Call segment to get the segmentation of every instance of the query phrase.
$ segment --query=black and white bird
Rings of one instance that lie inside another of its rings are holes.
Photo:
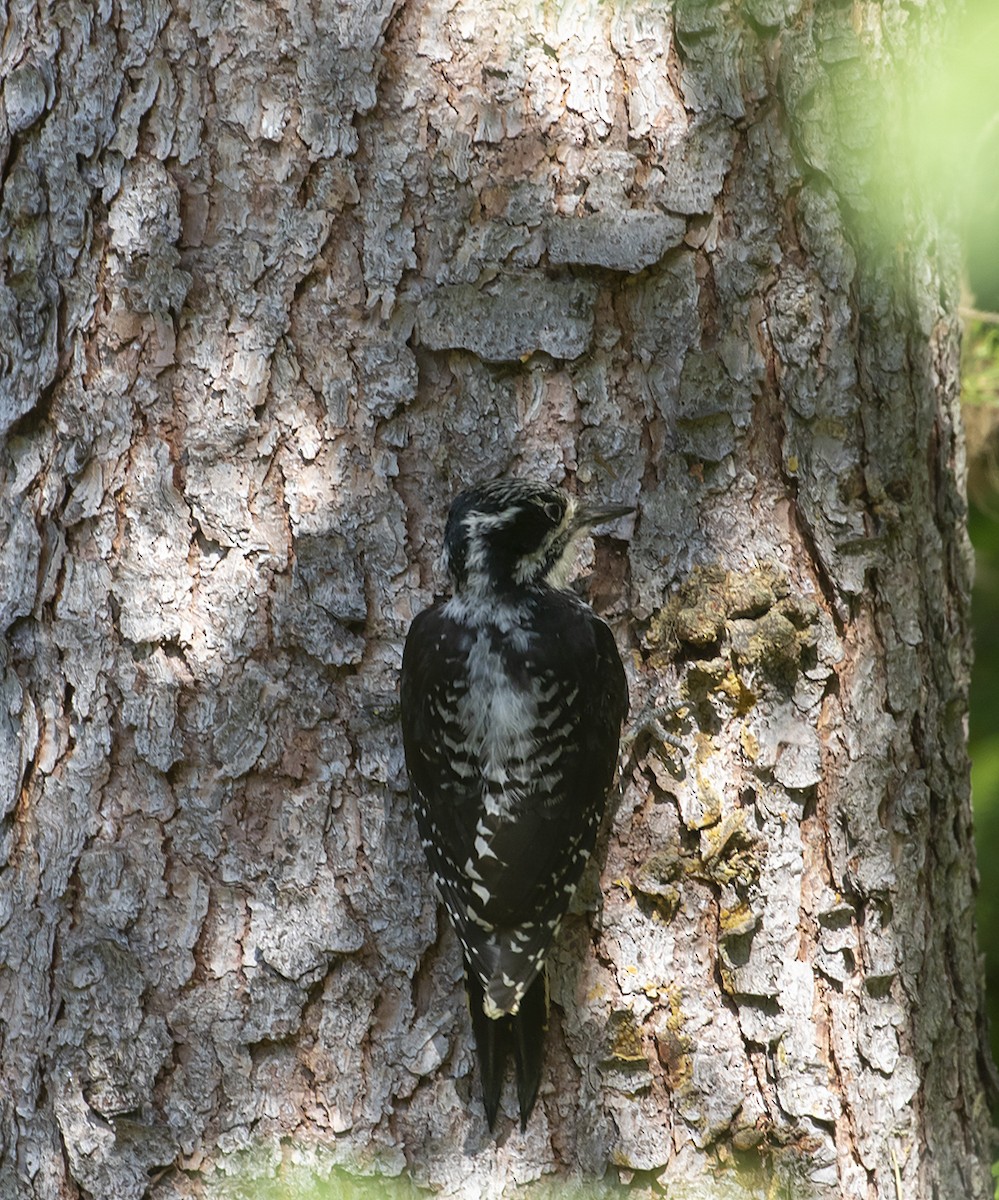
[[[566,587],[576,541],[593,527],[633,511],[629,506],[586,506],[564,490],[538,481],[498,480],[461,493],[451,507],[444,537],[444,555],[454,594],[415,617],[404,650],[401,690],[404,747],[417,823],[433,877],[463,950],[466,982],[488,1125],[494,1127],[508,1057],[515,1058],[521,1129],[525,1128],[539,1089],[547,1015],[546,958],[594,844],[616,767],[621,727],[629,706],[626,677],[611,629]]]

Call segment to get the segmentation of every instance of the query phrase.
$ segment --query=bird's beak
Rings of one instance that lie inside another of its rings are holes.
[[[573,532],[591,528],[602,525],[635,511],[635,506],[627,505],[594,505],[580,504],[572,521],[572,528]]]

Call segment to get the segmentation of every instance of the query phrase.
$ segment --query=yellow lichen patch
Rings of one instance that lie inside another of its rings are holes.
[[[633,900],[632,883],[627,877],[621,876],[613,880],[613,886],[619,887],[627,896],[629,900]]]
[[[613,1061],[630,1063],[646,1061],[642,1031],[633,1013],[626,1008],[610,1013],[607,1029],[608,1041],[608,1058]]]
[[[731,618],[746,617],[757,617],[767,612],[774,604],[778,593],[783,585],[783,581],[778,582],[773,567],[763,566],[744,574],[730,572],[726,575],[722,595],[727,615]]]
[[[740,741],[744,753],[751,762],[755,762],[759,758],[760,748],[759,741],[747,724],[743,723],[740,730]]]
[[[674,640],[673,631],[675,620],[675,610],[668,605],[651,616],[647,630],[644,636],[645,645],[651,650],[655,651],[667,646]]]
[[[663,1003],[668,997],[670,989],[669,985],[666,985],[650,982],[643,989],[646,998],[658,1004]]]
[[[709,734],[698,731],[694,735],[695,755],[694,757],[695,765],[699,766],[704,764],[714,755],[715,751],[713,740]]]
[[[722,812],[722,798],[713,783],[702,775],[699,769],[697,775],[697,796],[700,806],[700,813],[692,814],[686,822],[688,829],[699,830],[714,826],[720,821]]]
[[[740,902],[732,907],[722,907],[719,912],[719,929],[721,937],[741,937],[753,932],[759,923],[759,916],[744,902]]]
[[[682,608],[676,615],[674,627],[676,638],[683,644],[700,649],[708,648],[719,642],[724,632],[725,622],[725,614],[719,602],[710,602],[699,608]]]
[[[692,1074],[692,1064],[689,1053],[690,1041],[684,1032],[685,1018],[681,1005],[680,990],[673,984],[659,990],[660,1005],[667,1010],[655,1030],[656,1047],[659,1059],[666,1072],[671,1088],[676,1089],[689,1082]]]
[[[639,891],[649,895],[660,895],[669,883],[676,880],[682,872],[682,858],[678,848],[670,847],[655,852],[642,863],[637,872],[634,887]]]
[[[640,865],[632,886],[637,892],[653,901],[652,918],[667,921],[673,916],[679,904],[680,894],[675,882],[683,872],[683,862],[679,851],[672,848],[655,852]]]
[[[793,593],[786,573],[775,564],[763,562],[747,572],[730,571],[716,565],[695,567],[669,604],[651,618],[645,640],[654,664],[665,668],[678,650],[686,661],[680,688],[697,715],[709,717],[717,698],[743,715],[756,703],[758,690],[769,681],[783,690],[795,686],[806,650],[814,648],[820,609],[810,597]]]
[[[759,836],[747,828],[744,810],[740,809],[726,815],[720,822],[701,831],[701,858],[695,873],[713,882],[749,884],[758,877],[760,868],[759,860],[763,845]]]
[[[773,610],[753,623],[753,632],[738,653],[751,666],[765,666],[769,663],[798,662],[801,647],[800,634],[791,621],[778,611]]]
[[[739,715],[743,715],[752,709],[756,702],[756,697],[754,693],[730,666],[716,688],[716,692],[725,697]]]

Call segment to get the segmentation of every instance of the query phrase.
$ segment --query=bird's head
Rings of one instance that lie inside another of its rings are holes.
[[[506,592],[543,583],[556,587],[564,586],[572,565],[574,542],[591,528],[633,511],[633,507],[620,505],[602,506],[585,504],[562,489],[542,482],[517,479],[501,479],[461,492],[450,508],[444,539],[444,559],[457,592]]]

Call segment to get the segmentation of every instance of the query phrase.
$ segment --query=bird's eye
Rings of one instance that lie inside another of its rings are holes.
[[[553,524],[558,524],[562,518],[562,508],[557,502],[551,501],[546,503],[542,507],[547,517],[551,520]]]

